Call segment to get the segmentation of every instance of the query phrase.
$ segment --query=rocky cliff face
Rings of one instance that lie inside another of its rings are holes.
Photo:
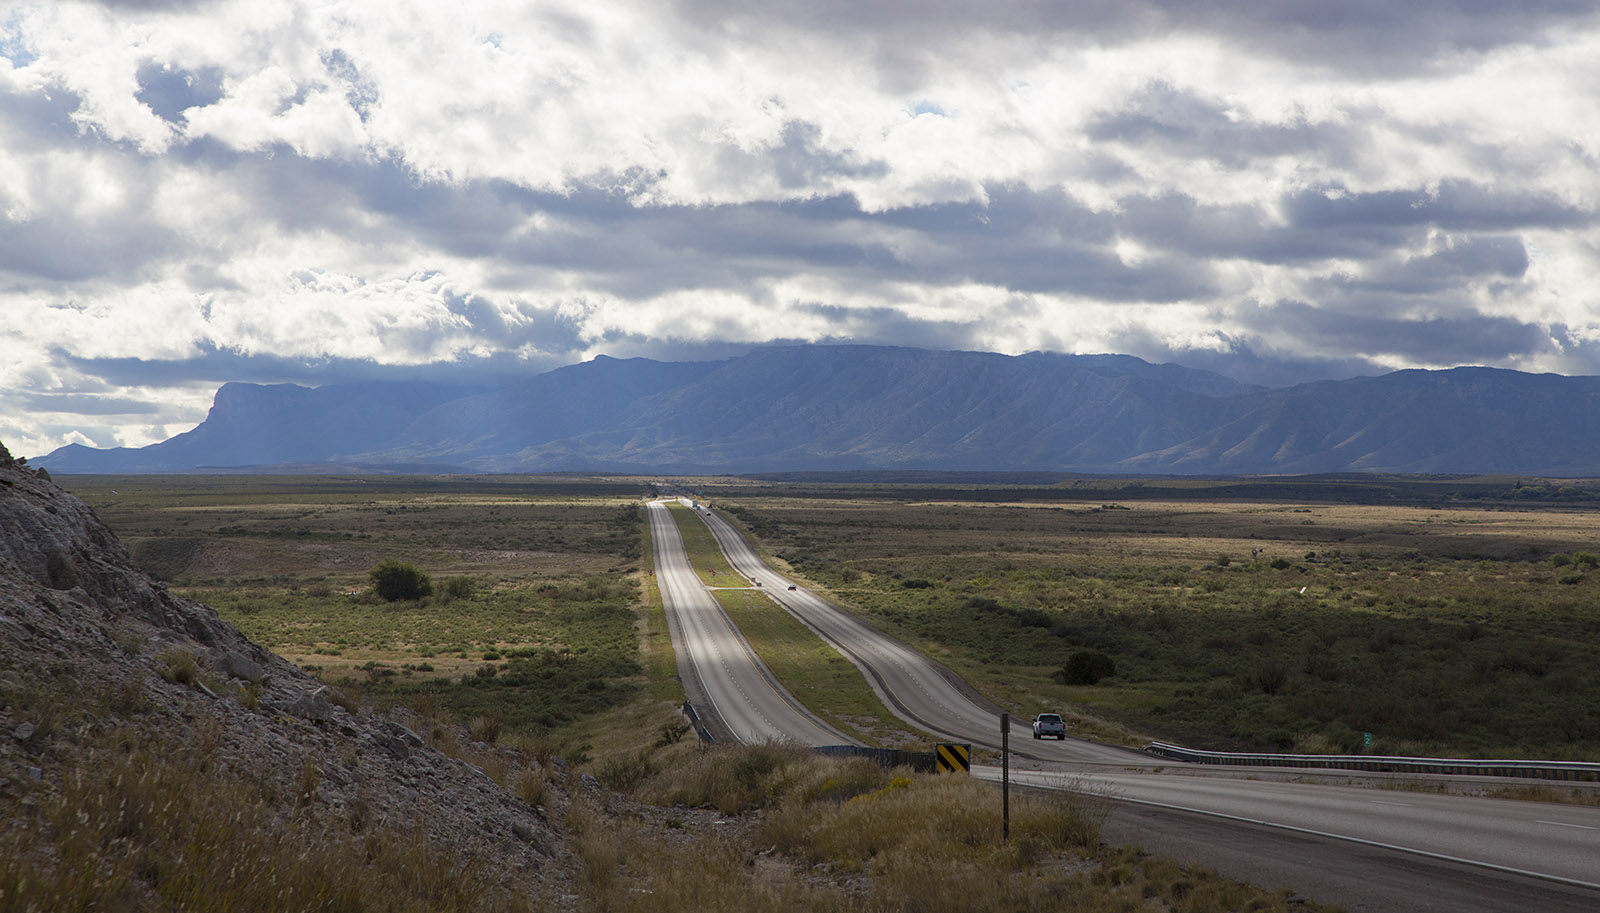
[[[457,737],[408,711],[380,713],[355,707],[288,662],[251,642],[209,608],[178,596],[133,567],[125,550],[89,507],[15,459],[0,444],[0,819],[5,845],[50,854],[51,834],[25,840],[4,830],[49,825],[28,812],[71,786],[68,772],[79,753],[122,732],[152,734],[164,744],[182,746],[203,739],[213,764],[246,772],[258,787],[285,797],[282,816],[300,827],[307,814],[395,827],[490,866],[504,887],[536,896],[560,896],[570,850],[552,820],[566,801],[556,783],[542,793],[541,808],[520,800],[471,763],[449,756],[432,746]]]

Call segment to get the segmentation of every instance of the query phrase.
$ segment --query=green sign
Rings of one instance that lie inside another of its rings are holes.
[[[1372,734],[1369,732],[1363,732],[1363,747],[1370,747],[1372,743]]]

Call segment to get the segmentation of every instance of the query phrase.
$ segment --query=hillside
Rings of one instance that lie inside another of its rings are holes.
[[[1539,375],[1482,368],[1402,372],[1272,390],[1239,384],[1217,374],[1123,356],[1005,355],[867,346],[799,346],[760,349],[724,362],[675,363],[600,357],[488,392],[425,384],[223,385],[206,420],[190,432],[144,448],[100,451],[72,444],[37,460],[51,471],[81,473],[176,472],[251,466],[276,471],[433,471],[518,472],[574,470],[729,473],[866,470],[1015,471],[1164,474],[1326,473],[1330,472],[1600,474],[1600,378]]]
[[[0,445],[0,734],[0,906],[17,910],[104,909],[526,909],[528,897],[565,896],[572,850],[554,820],[567,801],[556,782],[540,786],[539,805],[524,801],[490,778],[450,731],[412,713],[362,710],[291,664],[252,643],[207,607],[178,597],[131,566],[127,553],[87,506],[18,462]]]

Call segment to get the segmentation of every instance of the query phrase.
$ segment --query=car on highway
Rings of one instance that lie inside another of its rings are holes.
[[[1034,717],[1032,723],[1033,739],[1041,739],[1048,737],[1053,737],[1059,740],[1064,740],[1066,725],[1062,717],[1056,713],[1042,713]]]
[[[794,591],[797,590],[797,585],[791,584],[786,588],[790,591]]]

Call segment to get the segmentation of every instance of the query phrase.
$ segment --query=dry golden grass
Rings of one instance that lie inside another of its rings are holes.
[[[585,910],[718,913],[726,911],[929,913],[1071,910],[1087,913],[1150,909],[1207,913],[1330,909],[1313,903],[1290,905],[1287,891],[1273,894],[1130,849],[1103,850],[1096,844],[1104,803],[1068,792],[1013,796],[1011,841],[1002,844],[999,793],[991,786],[963,776],[916,775],[906,770],[886,771],[866,761],[817,757],[795,746],[714,747],[650,776],[636,793],[676,807],[606,812],[596,798],[574,804],[566,818],[583,861],[579,881]],[[713,805],[720,817],[708,820],[699,805]]]
[[[447,847],[432,845],[417,833],[312,809],[301,799],[316,790],[321,772],[308,760],[294,796],[279,796],[271,785],[242,770],[214,763],[205,738],[170,744],[124,729],[65,757],[58,788],[23,783],[0,801],[6,827],[0,830],[0,910],[50,912],[160,909],[224,913],[279,910],[372,911],[530,911],[535,900],[504,889],[486,866]]]

